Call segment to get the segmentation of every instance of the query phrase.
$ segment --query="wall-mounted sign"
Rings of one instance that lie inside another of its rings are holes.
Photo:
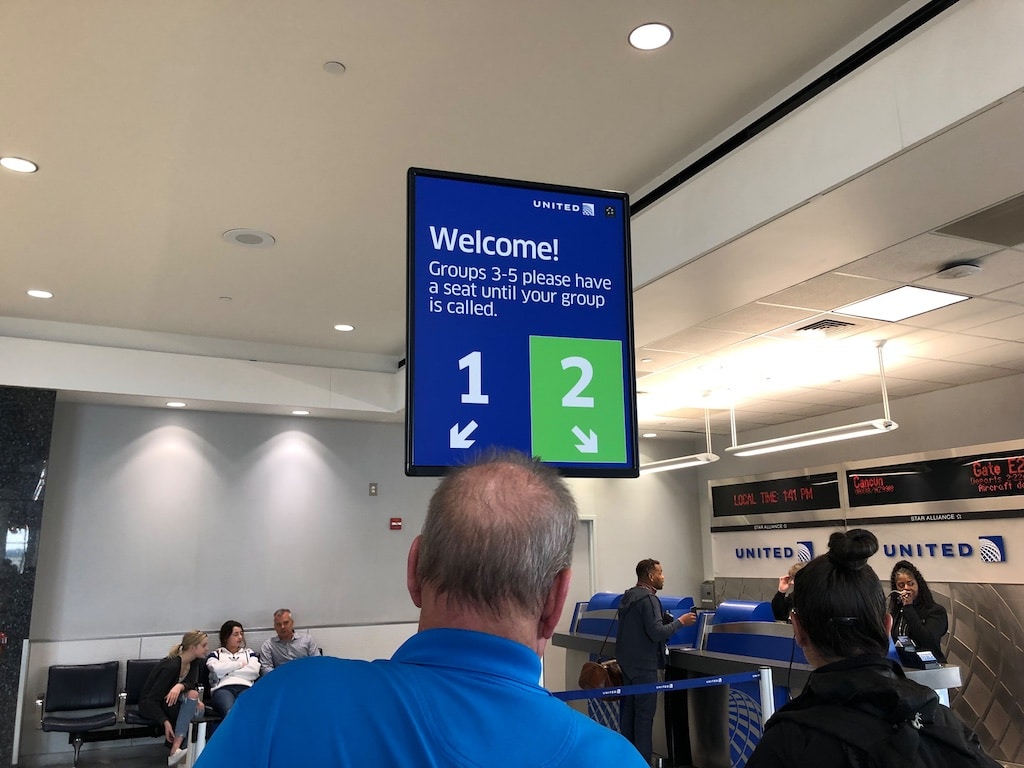
[[[713,517],[718,517],[800,511],[837,509],[840,504],[839,496],[838,473],[833,472],[769,480],[712,486]]]
[[[1024,450],[996,452],[955,458],[938,459],[875,467],[868,467],[846,471],[850,507],[1000,497],[1024,494]]]
[[[628,207],[626,194],[410,168],[408,176],[408,288],[406,474],[437,475],[488,447],[516,448],[574,476],[636,477],[638,472]]]

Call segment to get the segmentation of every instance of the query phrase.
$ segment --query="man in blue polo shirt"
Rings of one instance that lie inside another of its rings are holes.
[[[418,632],[389,659],[370,662],[321,657],[296,660],[277,670],[240,698],[198,761],[199,768],[250,766],[551,766],[641,768],[646,763],[625,739],[570,708],[538,685],[543,651],[557,624],[568,592],[577,516],[575,500],[557,473],[520,453],[500,453],[454,471],[440,483],[431,500],[422,533],[411,545],[407,566],[407,587],[415,605],[421,609]]]

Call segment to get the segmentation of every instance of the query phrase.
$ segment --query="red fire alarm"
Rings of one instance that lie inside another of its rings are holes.
[[[402,525],[403,521],[402,518],[390,518],[390,530],[402,530]]]

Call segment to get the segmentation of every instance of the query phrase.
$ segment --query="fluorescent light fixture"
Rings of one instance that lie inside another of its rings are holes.
[[[639,26],[631,31],[628,38],[631,45],[640,50],[653,50],[663,47],[672,39],[672,29],[667,25],[660,23],[648,23]]]
[[[876,419],[843,426],[830,428],[745,444],[735,445],[725,448],[726,452],[736,456],[752,456],[824,443],[872,435],[897,429],[899,424],[889,419]]]
[[[712,453],[699,453],[646,464],[640,467],[640,474],[648,474],[696,466],[711,463],[718,461],[720,457]]]
[[[970,297],[911,286],[904,286],[899,288],[862,301],[852,303],[834,310],[834,313],[883,321],[896,322],[965,300]]]
[[[696,466],[711,463],[718,461],[720,457],[713,453],[711,438],[709,412],[706,406],[704,412],[706,447],[705,452],[649,463],[639,467],[640,474],[648,474]],[[709,397],[706,392],[705,398]]]
[[[732,445],[726,448],[726,452],[736,456],[751,456],[866,436],[892,431],[898,428],[898,424],[890,419],[890,414],[886,383],[883,352],[885,341],[876,342],[876,349],[883,409],[883,418],[871,420],[745,444],[738,444],[737,439],[735,408],[730,408],[730,422],[732,437]]]
[[[22,173],[32,173],[38,170],[38,166],[33,162],[22,158],[6,156],[0,158],[0,166],[12,171]]]

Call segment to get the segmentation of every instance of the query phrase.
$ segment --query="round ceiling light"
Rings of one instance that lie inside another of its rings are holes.
[[[629,43],[634,47],[640,50],[653,50],[663,47],[671,40],[673,33],[670,27],[661,23],[649,23],[638,26],[629,33]]]
[[[264,248],[273,246],[277,240],[270,234],[259,230],[243,228],[238,228],[225,231],[222,236],[225,241],[248,247]]]
[[[298,409],[290,411],[294,415],[301,416],[305,416],[310,414],[309,410]]]
[[[335,330],[342,332],[350,332],[354,330],[354,326],[347,324],[338,324],[334,326]]]
[[[170,401],[166,403],[166,407],[173,408],[183,408],[187,407],[187,403],[180,401]]]
[[[52,298],[54,294],[52,292],[44,290],[33,289],[27,291],[27,295],[34,298],[45,299]]]
[[[38,166],[33,162],[22,158],[5,156],[0,158],[0,166],[19,173],[32,173],[38,170]]]
[[[344,64],[335,60],[328,60],[323,65],[323,69],[330,74],[340,75],[346,73],[346,68]]]

